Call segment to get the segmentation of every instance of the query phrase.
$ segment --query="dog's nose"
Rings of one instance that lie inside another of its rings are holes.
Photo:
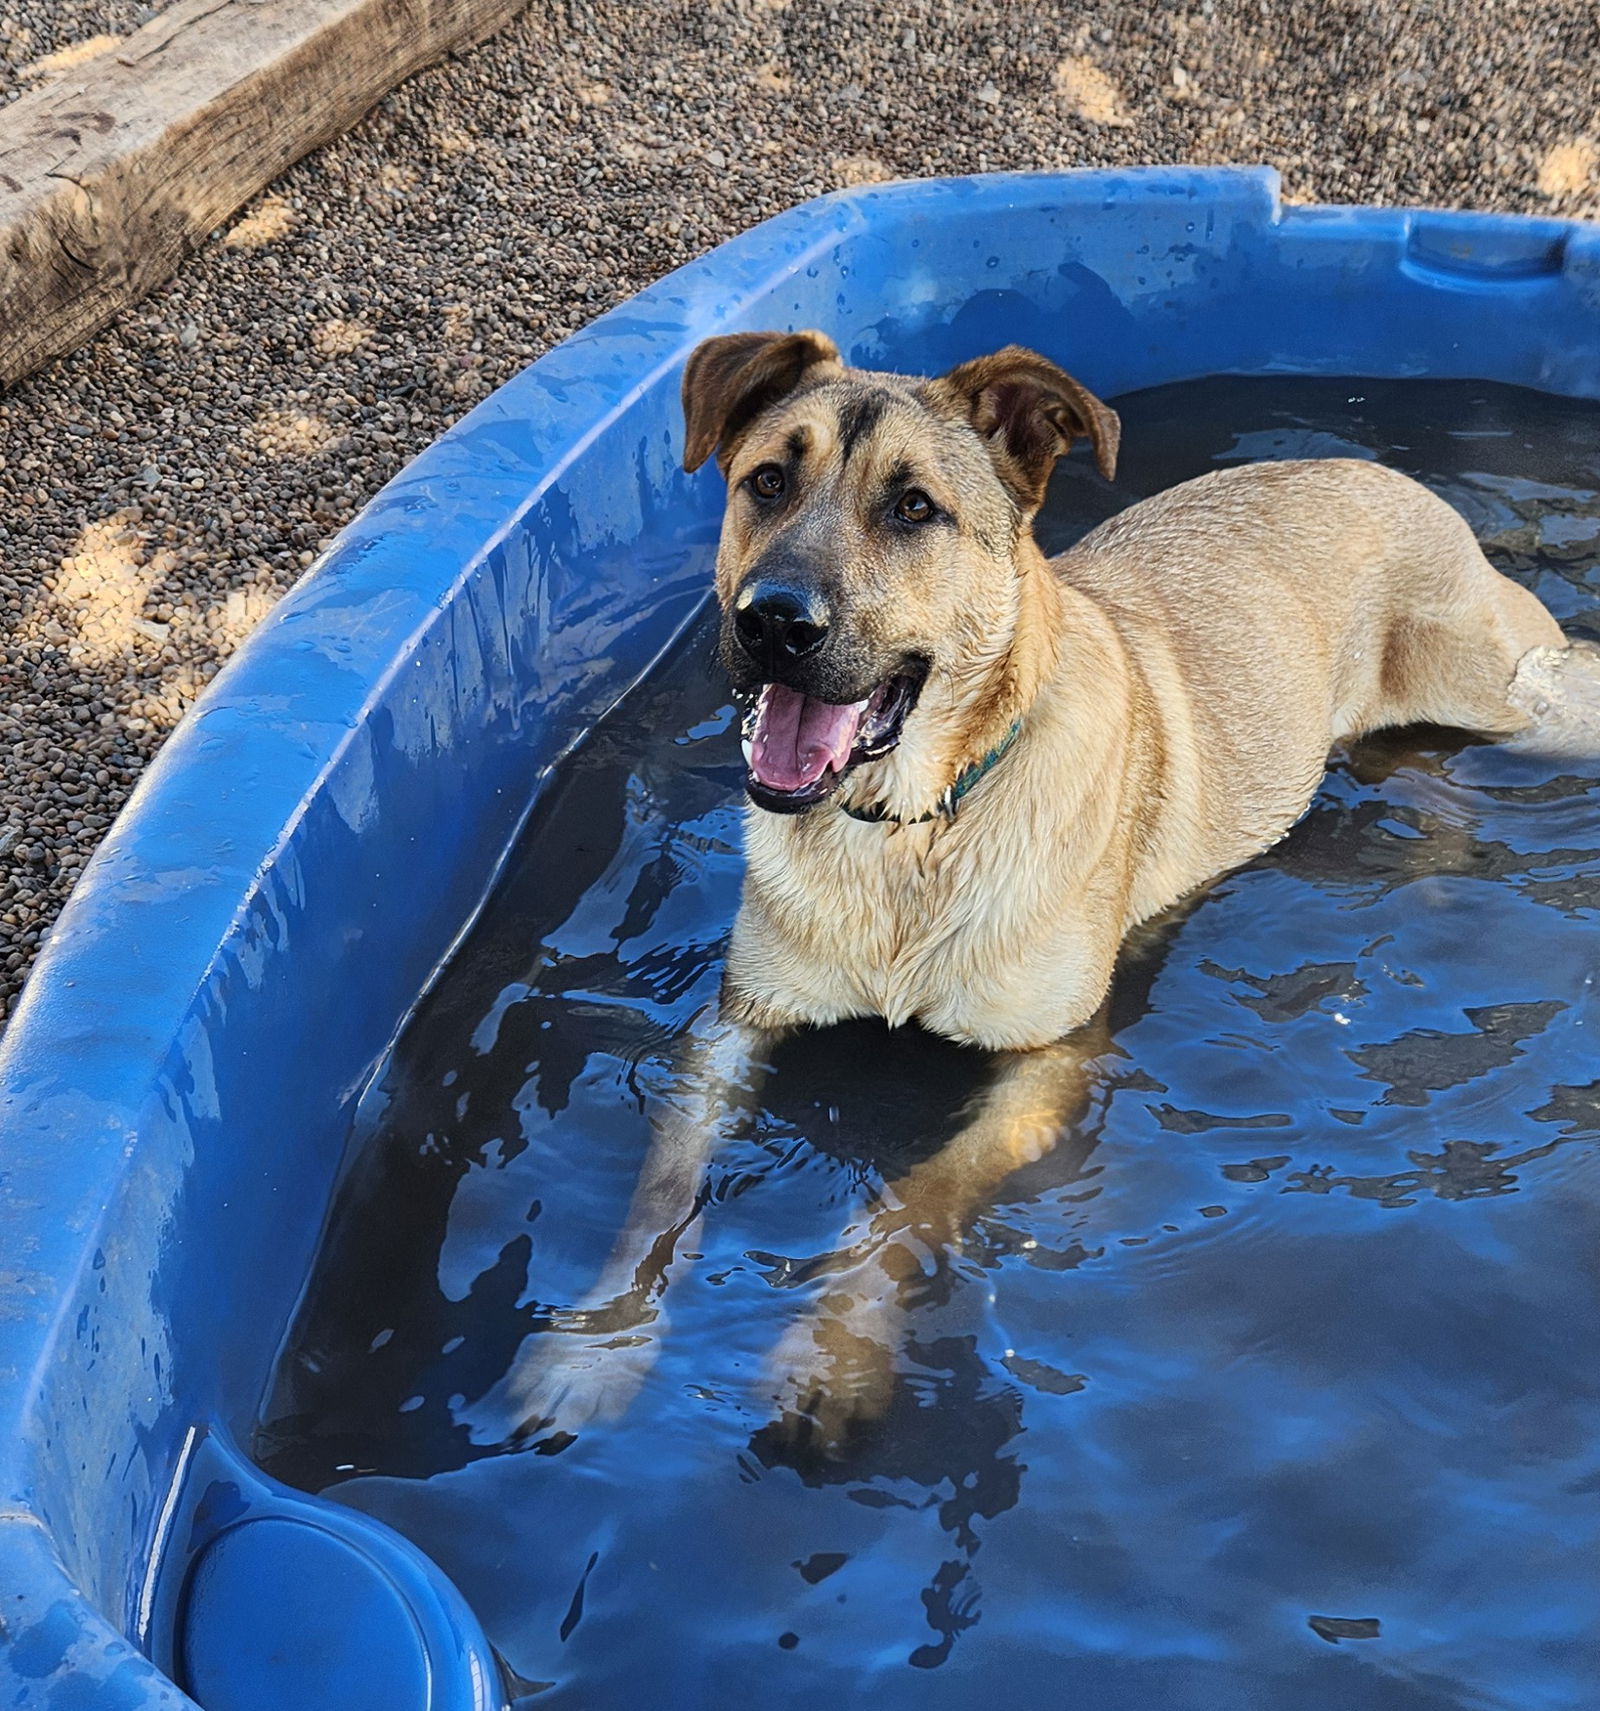
[[[825,642],[832,617],[827,602],[818,591],[785,582],[759,580],[746,585],[735,602],[734,626],[740,645],[757,663],[770,667],[789,661],[798,661],[816,652]]]

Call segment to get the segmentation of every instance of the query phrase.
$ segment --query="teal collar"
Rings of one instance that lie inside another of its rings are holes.
[[[1020,732],[1021,722],[1018,718],[1012,725],[1003,739],[978,762],[966,767],[941,797],[934,808],[904,821],[892,816],[882,804],[859,808],[841,802],[839,806],[845,814],[859,821],[874,823],[888,822],[901,825],[919,824],[941,817],[953,819],[960,802],[999,762],[1014,744]]]

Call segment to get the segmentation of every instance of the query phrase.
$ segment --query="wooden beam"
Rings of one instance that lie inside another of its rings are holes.
[[[80,344],[173,273],[186,254],[295,160],[349,127],[397,83],[451,50],[481,41],[522,11],[528,0],[179,0],[122,43],[0,108],[0,388]]]

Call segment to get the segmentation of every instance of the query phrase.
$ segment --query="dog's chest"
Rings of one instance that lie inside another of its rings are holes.
[[[1004,912],[986,906],[994,891],[968,871],[975,857],[960,825],[944,822],[903,826],[863,824],[838,815],[819,825],[768,825],[750,842],[751,875],[776,920],[799,981],[832,990],[847,1011],[866,1008],[898,1023],[947,1001],[951,982],[988,984],[1015,962],[1004,942]]]

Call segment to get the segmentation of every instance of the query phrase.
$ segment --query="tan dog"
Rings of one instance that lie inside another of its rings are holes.
[[[1279,839],[1309,806],[1333,743],[1382,726],[1424,721],[1505,737],[1542,722],[1575,746],[1596,746],[1596,673],[1536,598],[1492,569],[1461,517],[1415,482],[1371,463],[1343,460],[1254,465],[1204,477],[1133,506],[1048,563],[1030,533],[1055,460],[1081,435],[1109,477],[1120,432],[1112,411],[1044,357],[1013,347],[928,380],[847,369],[822,333],[728,335],[698,347],[683,379],[688,469],[718,452],[729,495],[716,576],[724,660],[748,718],[747,879],[724,976],[724,1022],[663,1121],[618,1252],[573,1325],[586,1340],[515,1381],[533,1418],[570,1420],[618,1402],[616,1349],[637,1366],[672,1248],[657,1238],[691,1221],[706,1146],[777,1029],[872,1014],[1011,1053],[955,1143],[888,1189],[847,1273],[780,1354],[783,1401],[832,1433],[885,1398],[903,1287],[949,1247],[1007,1174],[1051,1144],[1089,1093],[1094,1019],[1128,929]]]
[[[1047,565],[1030,534],[1052,465],[1076,435],[1087,435],[1107,476],[1117,454],[1117,418],[1054,364],[1015,347],[927,381],[846,370],[820,333],[715,339],[695,352],[684,384],[690,466],[718,445],[730,495],[717,571],[726,661],[736,689],[758,697],[748,789],[762,809],[747,820],[748,880],[727,966],[726,1012],[767,1028],[873,1014],[992,1048],[1034,1047],[1060,1038],[1095,1014],[1127,929],[1278,840],[1310,804],[1333,743],[1382,726],[1427,721],[1503,737],[1529,725],[1510,688],[1528,650],[1566,645],[1552,616],[1487,562],[1463,519],[1418,484],[1374,464],[1346,460],[1252,465],[1190,482],[1131,508]],[[1002,747],[1006,750],[952,810],[948,794]]]

